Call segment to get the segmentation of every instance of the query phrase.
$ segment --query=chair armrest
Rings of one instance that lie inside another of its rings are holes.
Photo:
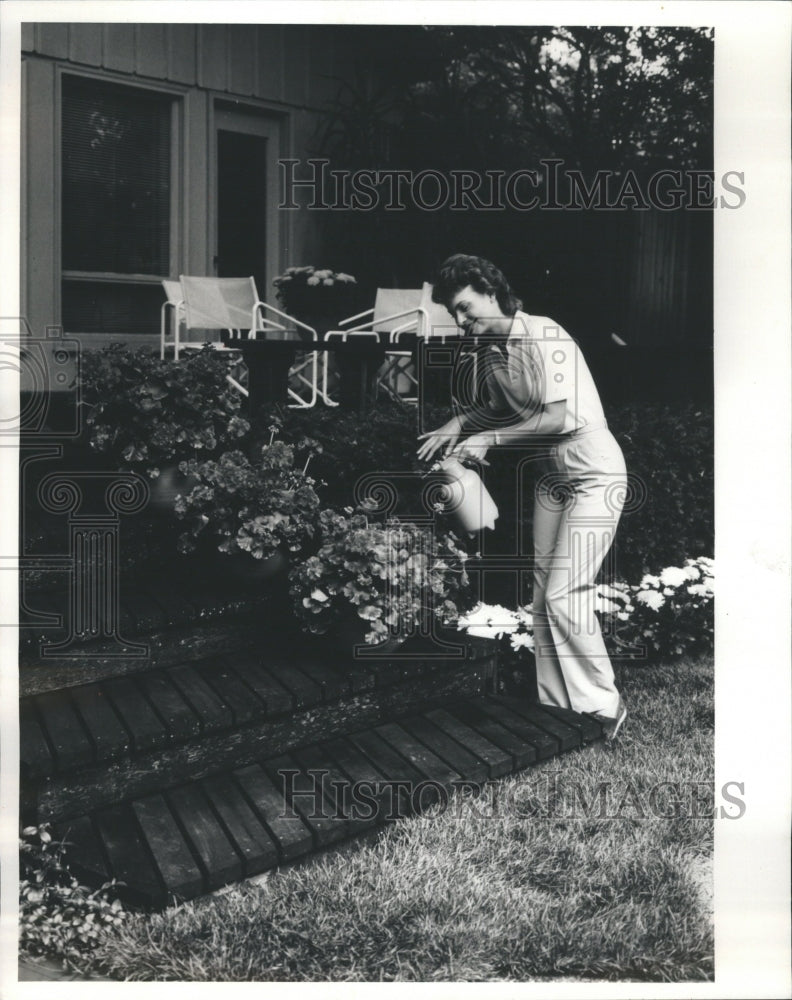
[[[356,321],[366,316],[373,316],[374,308],[372,307],[362,312],[338,321],[338,326],[342,327],[348,324]]]
[[[312,334],[312,340],[318,340],[317,333],[315,329],[292,316],[263,301],[259,301],[254,306],[254,318],[256,311],[260,308],[265,309],[288,321],[288,323],[305,330]],[[288,328],[265,317],[266,321],[272,323],[277,329],[284,330]],[[251,332],[255,332],[255,323]]]

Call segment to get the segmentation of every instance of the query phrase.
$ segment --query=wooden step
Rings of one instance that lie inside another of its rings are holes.
[[[153,580],[136,587],[125,587],[121,580],[119,633],[125,641],[144,648],[127,654],[112,641],[100,639],[74,641],[68,655],[53,650],[55,645],[67,638],[68,598],[66,590],[33,594],[28,598],[25,615],[37,622],[42,614],[59,615],[61,627],[30,624],[20,627],[20,694],[26,696],[183,663],[216,655],[253,648],[261,642],[262,632],[271,629],[274,636],[282,633],[284,590],[268,581],[254,589],[230,585],[211,588],[199,578],[189,582],[182,578]]]
[[[131,904],[154,908],[195,897],[361,834],[371,827],[419,812],[433,802],[447,802],[447,795],[462,784],[469,791],[484,787],[485,782],[602,738],[602,729],[596,720],[570,712],[560,713],[521,699],[480,694],[447,700],[441,708],[391,715],[391,720],[314,742],[288,753],[265,753],[248,763],[230,763],[213,774],[167,787],[112,806],[91,809],[56,826],[55,834],[73,843],[68,856],[74,872],[91,886],[114,877],[126,883],[122,894]]]
[[[462,659],[434,659],[435,646],[430,643],[407,645],[401,658],[372,660],[320,657],[314,640],[307,639],[287,651],[249,650],[23,697],[20,710],[23,813],[27,822],[43,822],[82,814],[91,808],[155,792],[187,778],[201,778],[232,762],[240,766],[265,756],[286,752],[409,712],[440,704],[452,697],[482,693],[492,682],[496,665],[494,643],[469,643]],[[427,723],[438,743],[453,737],[434,722]]]

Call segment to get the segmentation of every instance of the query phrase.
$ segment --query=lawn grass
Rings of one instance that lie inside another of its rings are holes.
[[[713,933],[709,877],[712,848],[713,703],[711,658],[652,667],[623,668],[618,676],[631,714],[617,744],[575,751],[488,786],[477,799],[452,798],[449,805],[385,828],[375,840],[317,857],[311,863],[264,875],[260,880],[155,915],[134,917],[95,957],[114,978],[134,980],[241,981],[509,981],[568,979],[704,981],[713,979]]]

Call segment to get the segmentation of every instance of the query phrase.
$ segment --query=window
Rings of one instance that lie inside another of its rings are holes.
[[[62,111],[62,318],[66,332],[158,333],[159,309],[163,296],[160,280],[171,273],[171,128],[173,99],[167,95],[80,77],[63,76]]]

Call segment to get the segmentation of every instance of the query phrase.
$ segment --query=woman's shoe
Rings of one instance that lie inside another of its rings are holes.
[[[610,742],[614,740],[619,732],[627,716],[627,710],[620,696],[618,704],[616,717],[610,717],[604,716],[598,713],[589,713],[601,723],[603,731],[603,736],[606,742]]]

